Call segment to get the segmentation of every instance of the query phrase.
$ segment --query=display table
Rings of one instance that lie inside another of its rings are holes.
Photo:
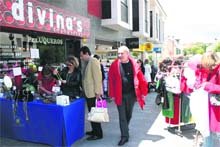
[[[77,140],[84,136],[85,103],[85,99],[81,98],[74,101],[68,106],[59,106],[55,104],[45,104],[39,101],[28,102],[27,107],[27,116],[24,109],[23,102],[18,102],[17,110],[14,114],[13,104],[15,103],[8,99],[0,98],[0,136],[15,139],[33,142],[43,143],[48,144],[54,146],[70,146]],[[28,120],[25,119],[28,118]]]

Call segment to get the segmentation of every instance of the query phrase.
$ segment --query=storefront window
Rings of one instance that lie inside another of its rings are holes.
[[[40,53],[40,63],[41,65],[50,64],[54,64],[63,63],[64,61],[65,55],[65,51],[64,46],[58,45],[51,45],[47,46],[49,45],[38,44],[37,46],[40,50],[39,49]]]
[[[30,52],[31,48],[40,50],[39,51],[39,59],[36,60],[40,63],[37,64],[54,64],[63,62],[65,57],[65,49],[63,39],[57,38],[53,38],[41,36],[35,36],[35,38],[32,37],[28,35],[23,35],[21,34],[1,32],[0,35],[1,36],[0,43],[0,51],[1,63],[6,62],[10,59],[11,60],[15,60],[15,62],[18,58],[20,60],[28,58],[32,58]]]

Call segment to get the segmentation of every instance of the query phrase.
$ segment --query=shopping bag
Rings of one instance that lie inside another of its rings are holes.
[[[96,100],[96,107],[92,107],[91,110],[88,114],[88,120],[92,122],[100,122],[98,123],[105,122],[109,122],[109,120],[108,109],[106,108],[104,108],[103,103],[101,103],[101,107],[99,107],[97,106],[98,102],[98,100]]]
[[[169,75],[171,76],[167,76],[165,79],[166,85],[166,90],[172,93],[176,94],[180,94],[181,93],[180,84],[180,80],[175,76]]]
[[[160,93],[159,92],[156,96],[155,101],[156,105],[160,105],[162,102]]]
[[[96,100],[96,107],[102,107],[107,108],[107,101],[102,99],[101,97],[99,100]]]

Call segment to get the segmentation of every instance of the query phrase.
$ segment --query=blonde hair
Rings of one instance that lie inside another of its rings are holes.
[[[68,56],[66,60],[66,62],[68,62],[74,65],[74,67],[78,68],[79,67],[79,63],[78,59],[74,56]]]
[[[218,55],[216,53],[212,52],[213,53],[207,52],[209,53],[205,53],[202,57],[201,61],[201,65],[205,68],[210,68],[208,69],[214,68],[212,67],[220,63],[220,59]]]

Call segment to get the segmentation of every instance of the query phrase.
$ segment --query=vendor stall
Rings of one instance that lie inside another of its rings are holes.
[[[26,111],[24,108],[23,102],[18,102],[16,110],[12,108],[14,103],[11,99],[0,98],[0,117],[1,115],[0,124],[0,136],[15,139],[34,142],[43,143],[48,144],[54,146],[70,146],[76,141],[84,136],[84,121],[85,99],[83,98],[76,99],[67,106],[59,106],[53,103],[49,104],[45,104],[40,100],[35,100],[32,102],[28,102]]]

